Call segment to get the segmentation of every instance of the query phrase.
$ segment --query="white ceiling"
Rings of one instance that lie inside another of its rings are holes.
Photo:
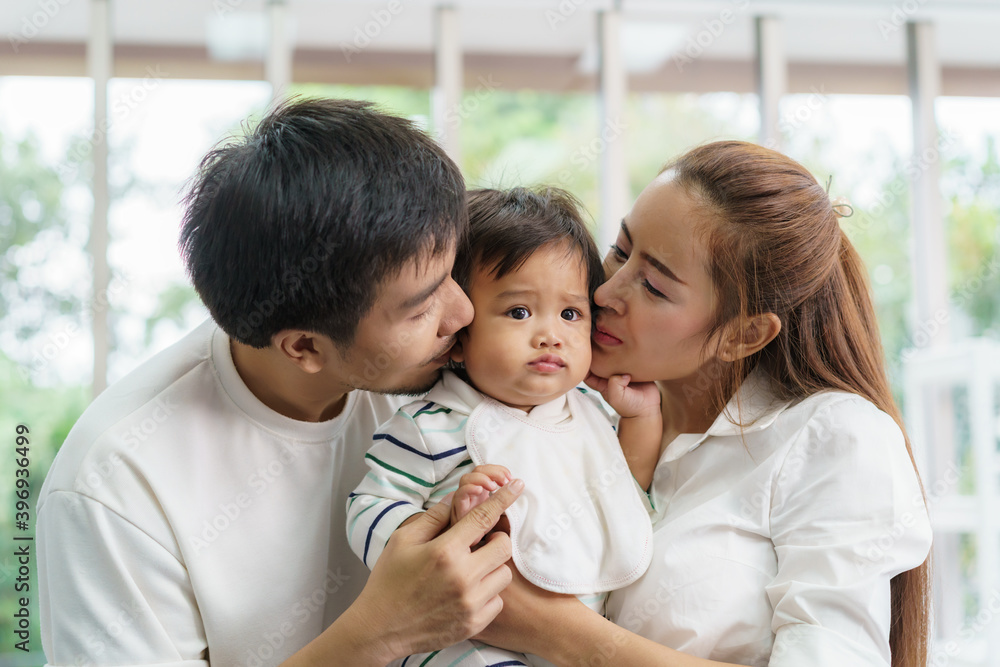
[[[1000,67],[1000,0],[841,0],[729,1],[622,0],[626,50],[637,54],[676,51],[701,35],[707,60],[748,60],[753,58],[753,17],[761,14],[782,17],[787,51],[790,62],[827,63],[902,64],[905,60],[905,20],[933,20],[942,64],[946,66]],[[612,0],[450,0],[460,13],[463,46],[468,53],[583,56],[595,48],[595,12],[610,5]],[[287,0],[293,22],[294,44],[300,48],[339,50],[367,26],[375,34],[368,50],[392,52],[431,51],[433,44],[433,14],[436,3],[429,0],[371,1],[337,0]],[[252,42],[254,30],[264,31],[265,0],[112,0],[114,36],[117,43],[205,47],[211,20],[216,28]],[[3,0],[0,9],[0,58],[14,56],[6,43],[13,37],[48,43],[85,43],[89,14],[88,0]],[[729,25],[721,22],[725,10],[733,13]],[[389,19],[384,27],[373,22],[380,16]],[[917,8],[908,15],[903,8]]]

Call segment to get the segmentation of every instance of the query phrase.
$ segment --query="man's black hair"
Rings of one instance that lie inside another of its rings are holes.
[[[456,281],[468,292],[473,271],[479,268],[488,269],[496,280],[521,267],[536,250],[553,242],[568,241],[571,249],[578,252],[586,265],[589,293],[592,302],[594,291],[605,281],[601,257],[594,240],[581,215],[582,205],[571,193],[558,188],[547,187],[534,190],[520,187],[506,190],[482,189],[469,191],[468,198],[469,232],[464,243],[460,247],[453,274]]]
[[[326,99],[307,99],[288,102],[271,111],[249,134],[212,150],[202,162],[187,197],[179,245],[193,284],[217,324],[233,339],[257,348],[268,347],[274,334],[289,327],[326,335],[341,347],[352,344],[358,324],[373,305],[380,285],[412,260],[421,261],[447,251],[463,239],[467,225],[464,181],[458,168],[436,143],[405,119],[381,113],[368,102]]]

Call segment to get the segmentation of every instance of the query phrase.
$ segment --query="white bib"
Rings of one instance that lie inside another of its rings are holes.
[[[567,395],[572,421],[557,426],[532,420],[529,415],[487,398],[471,412],[465,432],[467,449],[474,464],[498,464],[507,467],[513,476],[525,480],[524,492],[506,512],[510,521],[514,563],[527,580],[546,590],[567,594],[599,593],[623,587],[639,578],[651,562],[652,534],[647,502],[630,472],[611,424],[595,405],[574,390]]]

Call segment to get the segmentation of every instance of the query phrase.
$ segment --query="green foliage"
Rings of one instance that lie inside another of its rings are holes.
[[[167,321],[172,322],[179,327],[184,325],[186,315],[190,308],[199,303],[199,298],[193,287],[187,283],[173,282],[163,289],[157,297],[157,303],[152,313],[145,320],[144,342],[147,347],[152,343],[155,328],[160,322]]]
[[[37,138],[31,134],[17,142],[11,142],[0,133],[0,272],[5,288],[0,291],[0,322],[22,340],[36,335],[42,326],[41,314],[65,314],[71,312],[78,296],[66,291],[52,289],[41,278],[46,269],[49,258],[45,252],[39,252],[43,246],[51,247],[65,242],[69,234],[68,216],[63,201],[64,185],[55,167],[45,163]],[[25,311],[34,312],[36,317],[22,316]]]
[[[944,180],[950,206],[946,222],[948,234],[949,285],[953,305],[968,316],[972,335],[1000,337],[1000,237],[1000,165],[995,138],[987,137],[986,156],[982,163],[977,163],[971,156],[963,155],[952,160],[947,167]]]
[[[290,94],[306,97],[325,97],[372,101],[384,112],[409,118],[416,118],[425,121],[430,115],[430,99],[428,91],[389,86],[363,86],[316,84],[296,84],[290,87]]]

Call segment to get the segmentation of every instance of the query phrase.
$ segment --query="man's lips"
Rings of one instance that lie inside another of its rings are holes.
[[[428,364],[439,365],[445,365],[451,358],[451,352],[456,340],[452,339],[444,350],[443,353],[431,360]]]
[[[537,371],[545,373],[553,373],[565,368],[565,363],[559,356],[551,354],[545,354],[531,361],[528,365]]]
[[[599,324],[595,326],[595,330],[593,336],[593,340],[600,345],[609,346],[622,345],[622,340],[611,333],[602,325]]]

